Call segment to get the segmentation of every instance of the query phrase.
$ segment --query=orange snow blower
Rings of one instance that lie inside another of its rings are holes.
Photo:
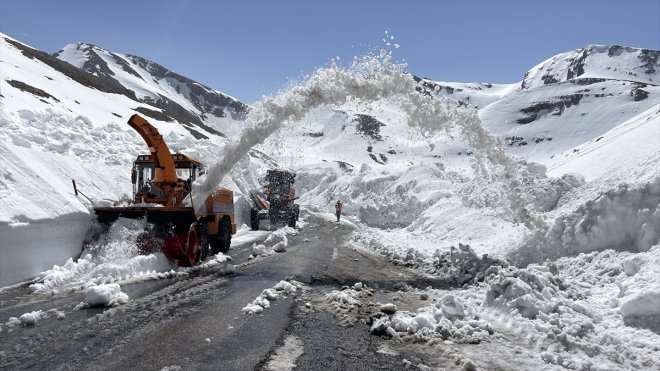
[[[133,186],[133,205],[122,207],[98,207],[94,208],[99,223],[108,226],[119,218],[146,219],[149,227],[138,240],[140,250],[147,253],[161,250],[168,259],[179,266],[194,266],[211,252],[215,254],[221,252],[226,253],[230,247],[232,235],[236,233],[234,214],[233,192],[229,189],[218,187],[206,198],[203,205],[199,205],[196,211],[192,204],[192,183],[203,171],[203,164],[188,156],[178,153],[172,154],[156,128],[138,114],[134,114],[128,121],[129,125],[142,136],[150,151],[148,155],[139,155],[133,164],[131,179]]]

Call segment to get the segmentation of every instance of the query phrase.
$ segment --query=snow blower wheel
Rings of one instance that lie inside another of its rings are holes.
[[[193,223],[190,227],[189,230],[186,243],[186,253],[191,267],[196,265],[199,261],[200,257],[200,250],[198,234],[197,227],[197,223]]]
[[[218,228],[218,234],[211,237],[211,247],[213,254],[217,254],[220,252],[224,253],[228,252],[231,242],[231,226],[230,222],[228,218],[223,218]]]

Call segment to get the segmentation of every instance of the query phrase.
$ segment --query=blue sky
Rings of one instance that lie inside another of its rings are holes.
[[[385,31],[401,46],[393,51],[394,60],[408,63],[408,71],[417,75],[443,81],[511,83],[520,81],[528,69],[555,54],[583,47],[589,44],[616,44],[660,50],[660,0],[528,0],[371,1],[367,0],[301,1],[255,0],[235,1],[191,0],[74,0],[0,0],[0,31],[45,52],[54,53],[67,44],[80,41],[94,44],[111,51],[138,55],[158,63],[173,71],[250,103],[284,88],[289,80],[311,72],[338,56],[344,65],[353,58],[384,47]]]

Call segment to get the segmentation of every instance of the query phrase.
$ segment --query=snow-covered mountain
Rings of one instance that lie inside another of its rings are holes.
[[[582,79],[617,80],[657,85],[659,82],[660,52],[655,50],[627,47],[616,45],[590,45],[585,48],[557,55],[539,64],[526,73],[521,85],[522,90],[565,81]]]
[[[161,131],[171,149],[192,155],[210,165],[206,177],[194,186],[198,194],[221,183],[235,191],[239,211],[246,205],[244,195],[269,167],[286,166],[298,171],[296,187],[304,212],[330,218],[337,198],[344,204],[344,221],[356,225],[351,244],[384,254],[399,264],[415,267],[436,275],[449,275],[466,287],[448,292],[431,292],[439,297],[414,313],[401,311],[381,323],[385,331],[414,334],[419,340],[441,336],[446,340],[465,342],[495,333],[524,334],[525,341],[537,345],[540,365],[589,369],[594,362],[602,368],[658,368],[658,333],[648,330],[660,314],[660,275],[656,274],[660,253],[660,98],[658,51],[612,46],[594,46],[556,56],[532,68],[518,84],[503,84],[443,82],[414,78],[384,55],[356,59],[350,67],[332,66],[318,70],[306,81],[254,104],[245,116],[231,116],[244,106],[225,102],[226,96],[141,59],[82,44],[69,45],[55,58],[0,34],[0,287],[39,275],[36,289],[48,292],[145,277],[167,262],[122,255],[121,260],[90,254],[76,262],[68,258],[77,255],[92,217],[87,205],[73,195],[70,180],[75,178],[79,188],[91,199],[118,202],[129,197],[131,186],[128,174],[135,155],[146,151],[143,141],[124,123],[134,111],[143,113]],[[497,258],[500,265],[480,272],[477,262]],[[212,131],[238,127],[225,137]],[[442,316],[447,307],[462,319]]]
[[[143,113],[153,118],[172,121],[176,120],[185,127],[197,138],[207,138],[201,133],[194,127],[200,127],[210,134],[222,135],[215,127],[225,120],[217,120],[227,117],[237,120],[244,116],[248,107],[243,103],[230,96],[171,71],[156,63],[137,56],[111,52],[90,44],[78,43],[68,45],[53,55],[111,84],[120,85],[135,93],[138,100],[163,110],[166,115]]]
[[[55,58],[2,35],[2,110],[3,170],[5,175],[1,221],[21,238],[16,226],[36,222],[49,224],[58,219],[88,221],[90,212],[72,195],[68,183],[73,177],[92,199],[122,200],[131,191],[126,175],[135,154],[144,151],[142,140],[124,124],[133,111],[147,115],[166,137],[171,148],[194,155],[209,163],[217,161],[218,152],[230,143],[212,127],[243,127],[243,104],[141,58],[111,52],[86,44],[69,44]],[[475,108],[484,127],[503,138],[507,152],[543,164],[556,176],[575,171],[592,180],[615,170],[628,170],[658,149],[657,124],[660,112],[660,89],[650,82],[659,81],[657,52],[632,48],[594,46],[555,56],[528,71],[522,83],[504,85],[438,82],[419,78],[418,92],[456,100],[458,108]],[[276,160],[280,165],[293,167],[312,177],[300,176],[301,194],[316,203],[321,194],[329,201],[338,195],[328,187],[309,193],[316,171],[305,167],[311,163],[336,164],[332,174],[363,174],[381,167],[402,173],[391,180],[395,183],[413,181],[419,171],[428,173],[427,164],[446,168],[469,165],[479,143],[465,139],[464,128],[447,128],[449,135],[437,135],[437,126],[421,132],[411,125],[399,102],[359,104],[348,102],[339,105],[323,104],[309,108],[298,123],[289,123],[269,137],[261,130],[249,141],[250,130],[243,131],[242,148],[223,158],[238,176],[225,179],[241,194],[256,184],[259,173]],[[380,227],[407,227],[439,218],[435,212],[426,216],[424,209],[402,210],[402,204],[370,199],[369,194],[362,204],[347,202],[346,207],[369,225]],[[433,182],[423,198],[404,196],[410,201],[428,203],[443,195],[436,187],[453,188]],[[59,163],[56,172],[36,170],[25,171],[43,163]],[[368,188],[390,182],[377,177],[361,185]],[[598,161],[610,147],[621,147],[609,153],[610,161]],[[239,157],[249,152],[245,142],[257,145],[248,157]],[[613,79],[638,75],[636,81]],[[74,241],[65,255],[79,248]],[[542,77],[554,71],[553,80]],[[240,160],[247,170],[234,165]],[[47,193],[43,189],[57,182]],[[412,171],[411,166],[425,169]]]
[[[533,161],[545,163],[551,174],[559,175],[571,169],[563,167],[568,158],[582,157],[583,152],[597,141],[612,139],[613,129],[625,123],[629,126],[637,122],[657,119],[660,100],[660,51],[618,46],[591,45],[585,48],[556,55],[530,69],[525,75],[521,83],[500,85],[484,83],[474,84],[439,82],[423,79],[426,91],[431,91],[457,99],[462,104],[478,109],[480,118],[486,127],[504,138],[512,153]],[[589,178],[603,174],[620,165],[618,160],[584,173]],[[637,151],[641,145],[647,152],[657,149],[658,142],[650,141],[629,147],[628,151]],[[633,163],[637,156],[628,156]]]

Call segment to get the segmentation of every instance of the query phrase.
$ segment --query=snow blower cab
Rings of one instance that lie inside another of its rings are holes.
[[[263,192],[255,190],[250,191],[251,196],[253,203],[251,210],[251,229],[255,230],[259,230],[259,221],[262,219],[269,219],[272,227],[280,223],[284,223],[291,227],[295,227],[296,223],[299,218],[299,205],[294,203],[295,198],[295,190],[293,186],[295,182],[296,173],[287,169],[275,169],[273,170],[268,170],[265,178],[266,184]]]
[[[168,259],[179,266],[194,266],[208,255],[210,249],[212,253],[227,252],[230,246],[232,235],[236,233],[234,214],[233,192],[229,189],[218,187],[205,198],[202,205],[193,205],[192,184],[203,168],[203,163],[181,153],[172,154],[157,129],[136,113],[129,119],[128,124],[141,135],[150,150],[150,154],[139,155],[133,164],[131,179],[133,186],[133,204],[125,207],[98,207],[94,208],[99,224],[108,225],[120,218],[146,219],[148,226],[138,242],[140,250],[146,253],[161,250]]]
[[[168,190],[164,188],[162,184],[154,183],[156,163],[152,155],[139,155],[133,164],[131,180],[133,185],[133,204],[139,204],[143,203],[148,204],[153,203],[165,206],[170,201],[168,195]],[[191,191],[192,184],[203,169],[202,163],[184,154],[177,153],[172,156],[176,173],[176,182],[172,196],[172,204],[181,206],[184,202]]]

